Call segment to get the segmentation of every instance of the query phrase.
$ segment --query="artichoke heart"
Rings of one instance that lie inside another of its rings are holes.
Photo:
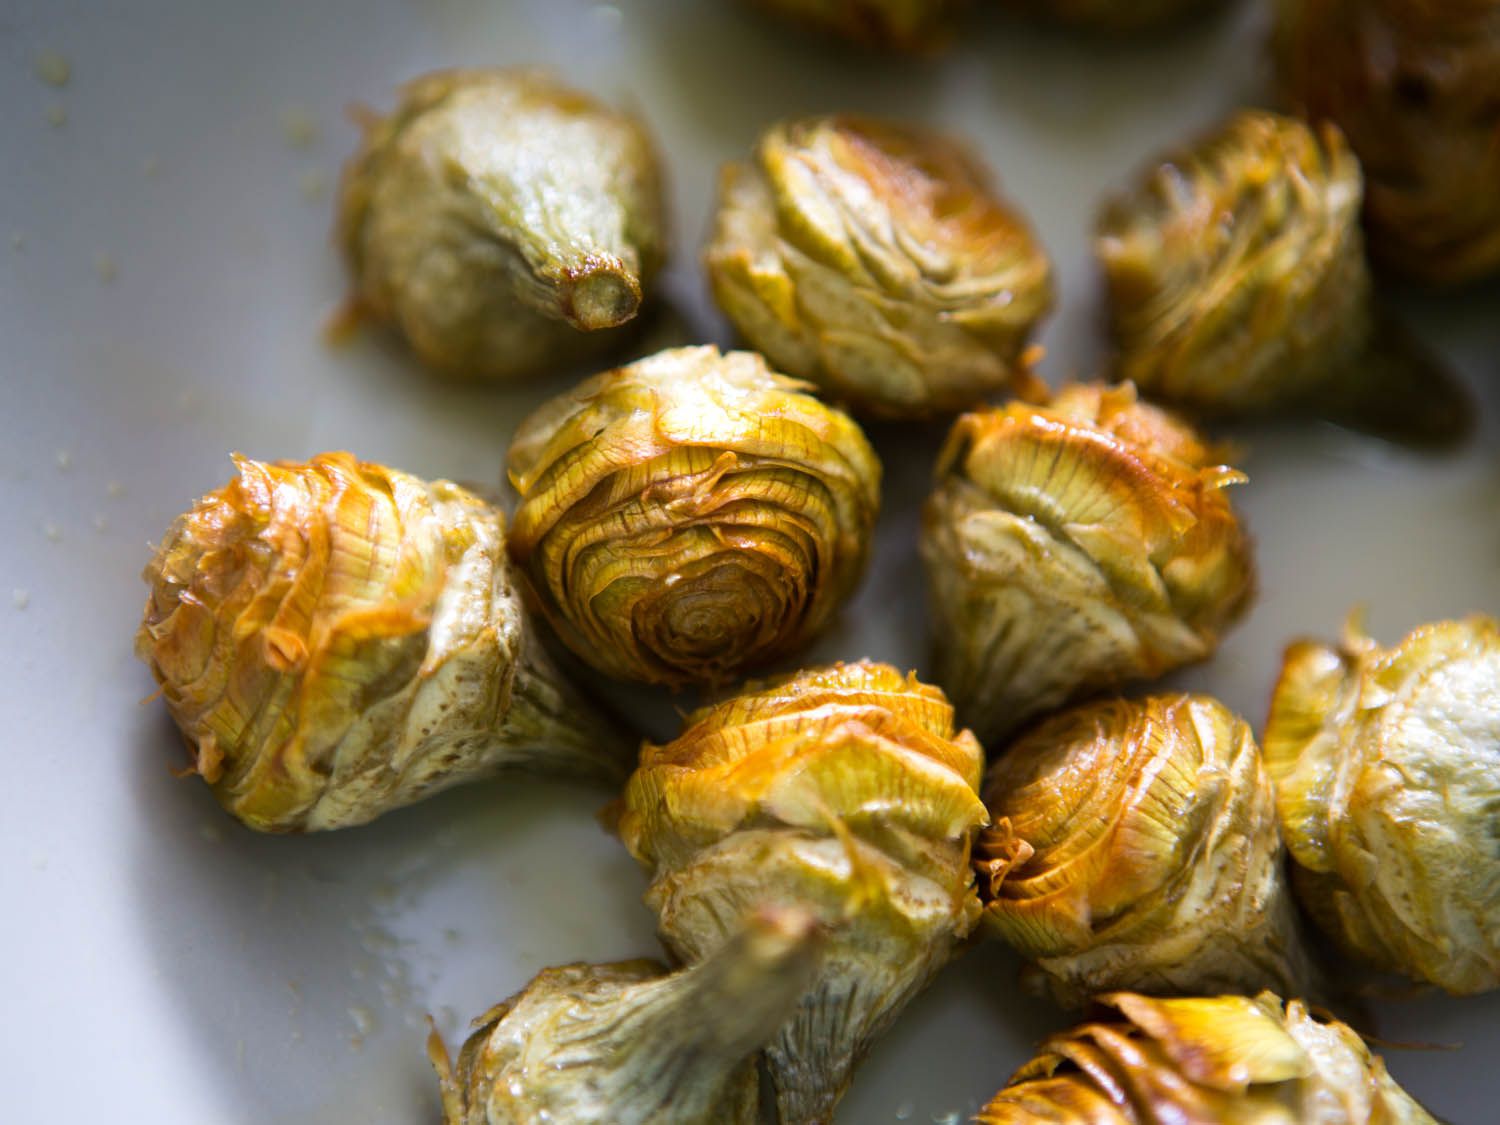
[[[757,354],[694,347],[668,350],[589,380],[543,406],[520,426],[509,454],[510,480],[520,496],[509,546],[541,608],[578,656],[613,677],[674,686],[725,682],[739,670],[795,652],[826,625],[862,577],[879,502],[880,464],[854,421],[804,392],[805,385],[771,371]]]
[[[998,759],[986,779],[984,796],[993,824],[980,835],[975,858],[987,927],[1029,959],[1035,977],[1063,1006],[1081,1008],[1098,993],[1125,988],[1145,993],[1186,995],[1268,988],[1304,995],[1314,982],[1286,879],[1272,787],[1248,724],[1208,696],[1164,695],[1138,701],[1108,700],[1062,713],[1031,730]]]
[[[969,0],[750,0],[758,7],[801,24],[814,32],[836,36],[862,46],[912,52],[924,52],[942,45],[950,35],[953,18]]]
[[[665,223],[662,178],[650,139],[639,122],[535,70],[454,70],[431,73],[404,86],[396,112],[370,122],[362,145],[345,170],[337,229],[352,272],[355,308],[397,327],[420,358],[433,369],[461,378],[499,380],[526,376],[619,346],[622,325],[634,317],[665,256]]]
[[[959,417],[939,458],[937,487],[925,506],[921,545],[938,631],[937,678],[953,699],[961,717],[986,741],[996,741],[1036,714],[1128,680],[1153,677],[1212,654],[1222,630],[1241,613],[1252,591],[1252,553],[1223,488],[1246,478],[1215,460],[1190,427],[1161,410],[1138,402],[1130,385],[1115,388],[1085,385],[1065,388],[1045,407],[1016,403]]]
[[[1275,784],[1282,832],[1294,861],[1293,884],[1312,917],[1349,956],[1462,995],[1500,987],[1500,620],[1476,616],[1419,627],[1393,648],[1383,649],[1352,624],[1340,645],[1299,641],[1286,652],[1265,732],[1265,762]]]
[[[776,124],[762,138],[751,163],[728,165],[722,176],[718,218],[706,261],[718,303],[747,340],[781,370],[813,381],[857,411],[887,417],[912,417],[966,409],[1006,387],[1038,385],[1029,371],[1030,333],[1052,304],[1051,264],[1025,222],[991,190],[989,173],[960,144],[922,128],[840,114]]]
[[[657,911],[662,937],[672,952],[690,964],[713,954],[747,912],[764,905],[808,909],[829,930],[822,960],[794,1015],[766,1048],[783,1125],[826,1122],[870,1043],[946,962],[977,921],[980,909],[969,864],[973,834],[987,819],[977,792],[984,755],[971,733],[954,731],[952,711],[941,692],[885,665],[864,662],[809,671],[762,685],[691,716],[684,734],[665,746],[646,745],[624,797],[618,830],[629,849],[654,875],[646,900]]]
[[[1115,373],[1148,395],[1208,415],[1250,414],[1282,409],[1305,410],[1410,440],[1441,441],[1459,436],[1469,424],[1468,400],[1445,370],[1375,304],[1359,223],[1362,182],[1359,164],[1336,126],[1325,123],[1315,129],[1293,118],[1248,110],[1193,146],[1160,159],[1137,187],[1108,203],[1098,222],[1094,248],[1107,278],[1109,323],[1117,350]]]
[[[1284,1002],[1267,991],[1254,998],[1236,995],[1165,999],[1119,992],[1100,998],[1100,1003],[1118,1013],[1119,1019],[1084,1024],[1048,1039],[1040,1050],[978,1114],[975,1125],[1325,1125],[1439,1125],[1393,1078],[1356,1032],[1342,1022],[1312,1014],[1300,999]]]
[[[193,751],[195,767],[227,810],[253,828],[277,833],[357,825],[446,787],[514,767],[611,780],[627,771],[628,745],[564,683],[540,647],[505,558],[501,512],[451,482],[424,480],[338,452],[303,463],[266,463],[235,456],[238,477],[177,518],[143,575],[151,589],[136,639],[136,652],[152,669],[171,713]]]
[[[1345,134],[1363,166],[1367,185],[1363,214],[1372,254],[1379,263],[1418,280],[1456,285],[1500,272],[1500,54],[1500,0],[1277,0],[1273,51],[1283,100],[1314,120],[1332,120]]]
[[[811,916],[802,911],[768,909],[749,917],[740,932],[702,962],[669,975],[651,960],[602,965],[576,964],[544,970],[521,992],[479,1018],[454,1067],[435,1030],[429,1040],[429,1053],[441,1083],[445,1125],[706,1125],[755,1125],[759,1120],[758,1052],[795,1008],[815,970],[821,942]]]

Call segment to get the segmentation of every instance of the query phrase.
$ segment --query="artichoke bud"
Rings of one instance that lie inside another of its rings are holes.
[[[816,966],[820,941],[812,917],[803,911],[766,909],[748,917],[740,931],[704,961],[669,975],[651,960],[600,965],[576,964],[544,970],[521,992],[478,1019],[454,1066],[435,1030],[429,1040],[429,1053],[440,1080],[446,1125],[526,1125],[559,1122],[611,1125],[755,1125],[759,1120],[758,1052],[794,1009]]]
[[[1314,120],[1331,120],[1344,132],[1363,166],[1366,179],[1364,218],[1372,253],[1381,264],[1417,279],[1440,284],[1464,283],[1500,271],[1500,150],[1494,139],[1500,127],[1500,0],[1277,0],[1273,52],[1283,100]]]
[[[880,464],[855,422],[804,392],[805,385],[772,372],[755,353],[694,347],[669,350],[591,379],[542,407],[521,425],[509,453],[510,480],[520,496],[509,546],[541,608],[577,655],[613,677],[675,686],[725,682],[741,669],[796,652],[829,622],[862,577],[879,503]]]
[[[971,733],[954,730],[952,712],[941,692],[885,665],[863,662],[808,671],[783,680],[748,687],[744,694],[696,713],[676,742],[643,748],[640,766],[627,785],[618,829],[629,850],[654,874],[646,900],[657,911],[661,936],[674,954],[691,963],[712,955],[730,936],[725,926],[763,904],[810,910],[829,931],[823,959],[796,1012],[766,1049],[783,1125],[827,1121],[866,1048],[949,958],[976,923],[980,909],[969,864],[972,836],[987,818],[977,792],[984,755]]]
[[[149,665],[202,775],[226,809],[253,828],[277,833],[356,825],[446,787],[514,767],[616,780],[628,769],[628,745],[563,682],[540,647],[505,557],[500,511],[447,480],[430,482],[337,452],[302,463],[266,463],[235,456],[238,477],[177,518],[143,575],[151,589],[136,639],[137,654]]]
[[[1282,833],[1294,860],[1293,883],[1310,915],[1344,952],[1374,966],[1437,985],[1453,994],[1473,994],[1500,986],[1500,819],[1496,815],[1496,777],[1500,775],[1500,621],[1479,615],[1420,627],[1391,649],[1380,648],[1352,623],[1342,644],[1301,641],[1288,648],[1265,730],[1265,762],[1275,784]]]
[[[926,52],[943,45],[949,37],[954,16],[966,4],[966,0],[752,0],[762,9],[801,24],[812,31],[839,37],[862,46],[912,52]]]
[[[1250,547],[1224,489],[1245,479],[1243,474],[1220,464],[1188,425],[1137,399],[1133,387],[1065,387],[1044,407],[1015,403],[959,417],[938,460],[937,484],[924,509],[921,547],[941,643],[937,647],[938,679],[954,700],[961,718],[986,740],[998,740],[1032,717],[1080,696],[1136,679],[1153,677],[1212,654],[1222,630],[1241,613],[1253,589]]]
[[[922,128],[844,115],[806,118],[776,125],[763,136],[751,163],[729,165],[722,176],[717,228],[705,258],[718,302],[746,339],[780,369],[816,383],[856,411],[888,417],[921,416],[964,409],[1005,388],[1040,386],[1030,371],[1030,334],[1053,303],[1049,260],[1024,221],[991,187],[989,174],[961,144]]]
[[[993,825],[980,834],[975,856],[987,927],[1029,959],[1035,978],[1065,1007],[1081,1008],[1097,993],[1125,988],[1151,993],[1190,994],[1275,988],[1305,996],[1314,981],[1284,870],[1273,792],[1249,725],[1208,696],[1164,695],[1137,701],[1109,700],[1067,711],[1033,728],[994,763],[983,792]]]
[[[1359,224],[1361,167],[1336,127],[1326,124],[1314,129],[1293,118],[1255,111],[1241,113],[1214,134],[1159,161],[1137,187],[1113,200],[1100,216],[1094,245],[1108,282],[1108,313],[1117,353],[1116,374],[1152,396],[1206,415],[1234,415],[1290,408],[1313,410],[1359,426],[1416,441],[1441,441],[1460,435],[1468,424],[1468,401],[1444,368],[1375,305]]]
[[[398,327],[424,362],[451,375],[492,379],[518,377],[604,351],[620,342],[614,329],[633,318],[664,258],[665,224],[661,175],[649,136],[635,119],[533,70],[457,70],[432,73],[407,85],[394,114],[371,122],[361,148],[345,169],[338,232],[350,263],[359,308]]]
[[[1237,995],[1164,999],[1123,992],[1099,997],[1099,1004],[1118,1013],[1117,1018],[1084,1024],[1046,1040],[1040,1050],[978,1114],[975,1125],[1268,1125],[1439,1125],[1390,1075],[1352,1028],[1329,1017],[1313,1015],[1302,1000],[1283,1001],[1267,991],[1254,998]]]

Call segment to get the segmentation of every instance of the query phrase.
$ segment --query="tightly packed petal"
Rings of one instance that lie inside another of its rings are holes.
[[[1312,1015],[1299,999],[1284,1003],[1273,995],[1159,999],[1119,992],[1100,1001],[1119,1012],[1119,1020],[1085,1024],[1046,1040],[1041,1049],[976,1116],[977,1125],[1320,1125],[1437,1125],[1437,1121],[1394,1081],[1356,1032],[1341,1022]]]
[[[1288,648],[1267,724],[1265,742],[1267,768],[1276,784],[1282,830],[1295,863],[1293,883],[1313,918],[1347,953],[1385,969],[1435,984],[1453,994],[1470,994],[1500,987],[1500,668],[1500,621],[1477,616],[1418,628],[1392,649],[1382,649],[1354,627],[1337,647],[1305,640]]]
[[[769,910],[750,916],[741,932],[700,963],[668,976],[651,960],[602,965],[576,964],[543,971],[518,994],[479,1018],[454,1067],[435,1031],[428,1050],[441,1081],[445,1125],[703,1125],[758,1125],[758,1052],[793,1011],[816,966],[820,942],[809,914]]]
[[[959,418],[939,459],[937,487],[926,504],[921,545],[936,619],[938,679],[953,698],[961,717],[987,741],[996,741],[1031,717],[1078,697],[1134,679],[1153,677],[1212,654],[1220,633],[1244,608],[1252,588],[1250,547],[1223,490],[1244,475],[1218,464],[1190,428],[1160,410],[1137,402],[1133,388],[1065,387],[1046,407],[1016,403]]]
[[[1359,164],[1336,128],[1326,124],[1316,131],[1294,118],[1245,111],[1191,147],[1160,159],[1138,186],[1107,204],[1098,224],[1094,247],[1106,274],[1117,377],[1134,381],[1145,394],[1207,414],[1242,414],[1285,408],[1306,409],[1418,439],[1442,439],[1463,431],[1466,405],[1445,372],[1376,308],[1358,221],[1362,188]]]
[[[1015,383],[1030,384],[1027,357],[1029,334],[1052,305],[1050,264],[1024,221],[992,191],[989,175],[961,145],[925,129],[844,115],[801,119],[774,126],[762,137],[751,163],[729,165],[723,173],[717,225],[706,259],[717,301],[747,340],[781,370],[813,381],[856,410],[893,418],[965,409]]]
[[[960,9],[967,6],[968,0],[751,0],[759,7],[795,21],[816,32],[834,35],[864,46],[909,51],[924,51],[940,45],[948,39],[953,18]]]
[[[1365,219],[1373,254],[1383,263],[1417,279],[1458,284],[1500,271],[1500,0],[1278,0],[1274,50],[1284,100],[1313,119],[1330,119],[1344,131],[1364,167],[1367,184]]]
[[[772,372],[757,354],[696,347],[669,350],[591,379],[540,408],[519,429],[510,452],[510,479],[521,497],[509,545],[538,601],[565,641],[585,660],[616,678],[672,685],[725,682],[739,670],[796,652],[828,622],[862,577],[879,503],[880,464],[857,425],[804,392],[804,385]]]
[[[338,224],[360,311],[395,325],[426,364],[451,376],[484,379],[512,379],[601,352],[621,343],[616,327],[633,318],[664,258],[665,222],[661,177],[650,140],[640,123],[534,70],[456,70],[431,73],[404,86],[396,112],[369,125],[361,148],[346,168]]]
[[[1275,989],[1305,995],[1313,980],[1284,873],[1285,853],[1278,831],[1273,791],[1249,726],[1208,696],[1165,695],[1139,701],[1111,700],[1071,710],[1037,726],[998,759],[987,777],[984,794],[993,824],[980,835],[975,858],[987,927],[1019,951],[1059,1004],[1080,1008],[1100,992],[1122,989],[1168,995]]]
[[[448,786],[488,775],[508,766],[612,779],[627,770],[627,748],[559,678],[533,636],[504,555],[502,515],[473,495],[446,481],[430,482],[333,452],[304,463],[263,463],[236,456],[237,478],[199,501],[174,523],[143,576],[152,589],[136,639],[137,653],[153,670],[171,713],[194,752],[195,767],[227,810],[252,827],[268,831],[318,830],[358,824]]]
[[[664,746],[647,745],[626,791],[618,829],[629,850],[654,874],[647,896],[668,947],[686,962],[701,960],[723,944],[746,913],[764,904],[809,910],[830,930],[823,961],[796,1014],[767,1048],[783,1125],[826,1121],[868,1046],[948,959],[980,914],[969,861],[973,835],[986,818],[977,790],[984,756],[972,734],[954,731],[952,711],[941,692],[882,664],[858,663],[805,672],[767,685],[752,685],[744,694],[691,716],[682,737]]]

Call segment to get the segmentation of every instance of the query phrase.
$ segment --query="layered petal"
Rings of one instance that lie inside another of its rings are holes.
[[[626,744],[558,676],[533,633],[504,553],[503,516],[476,496],[446,481],[431,482],[333,452],[304,463],[235,460],[238,476],[176,520],[143,575],[152,590],[135,640],[194,756],[194,767],[229,811],[254,828],[270,831],[314,830],[358,824],[437,790],[512,766],[607,779],[628,769]]]
[[[1046,407],[1017,403],[960,417],[939,459],[936,487],[924,510],[921,547],[936,621],[938,677],[969,724],[986,740],[997,740],[1033,716],[1081,696],[1134,679],[1153,677],[1207,656],[1250,598],[1252,583],[1251,549],[1223,489],[1246,478],[1215,460],[1191,429],[1168,414],[1137,402],[1133,388],[1066,387]]]
[[[567,643],[584,659],[615,678],[676,685],[725,682],[739,670],[795,652],[828,623],[863,575],[879,501],[880,465],[860,430],[849,418],[805,393],[802,384],[772,372],[757,354],[697,347],[668,350],[590,380],[539,409],[519,429],[509,455],[510,478],[521,498],[509,544],[541,607]]]

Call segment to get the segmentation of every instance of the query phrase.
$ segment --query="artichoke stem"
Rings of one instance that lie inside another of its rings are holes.
[[[580,267],[568,267],[561,289],[561,305],[565,318],[580,330],[591,331],[615,327],[633,319],[641,304],[640,280],[617,258],[590,258]]]
[[[528,639],[511,688],[510,708],[503,721],[503,738],[515,752],[506,762],[548,776],[591,780],[615,787],[623,782],[635,765],[635,742],[608,721],[599,709],[568,683],[534,637]]]

